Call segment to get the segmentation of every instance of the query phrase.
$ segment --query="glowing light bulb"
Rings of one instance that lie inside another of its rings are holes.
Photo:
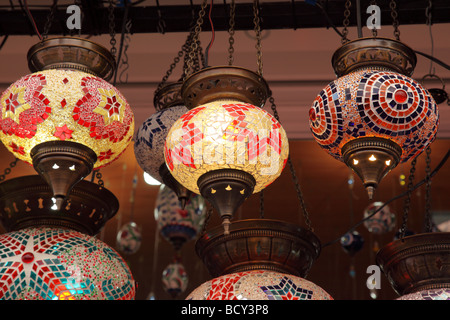
[[[386,160],[385,162],[388,167],[391,163],[391,160]]]
[[[376,161],[377,160],[375,156],[374,155],[370,155],[372,156],[368,159],[371,161]]]
[[[59,169],[59,166],[55,163],[52,168],[55,169]]]
[[[356,159],[353,159],[353,164],[356,165],[360,162]]]

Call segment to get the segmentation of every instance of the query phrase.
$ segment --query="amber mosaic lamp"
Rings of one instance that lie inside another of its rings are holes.
[[[314,100],[309,112],[309,121],[312,134],[319,145],[333,157],[343,162],[361,178],[370,200],[381,179],[400,163],[404,163],[419,155],[435,139],[439,121],[438,108],[431,94],[420,83],[409,77],[413,74],[417,59],[414,51],[398,39],[382,38],[375,36],[349,41],[344,33],[342,46],[336,50],[332,58],[332,65],[338,78],[325,87]]]
[[[167,135],[165,149],[165,160],[168,168],[176,180],[193,192],[200,194],[212,204],[223,219],[225,233],[235,211],[251,194],[261,191],[278,177],[286,164],[288,153],[288,143],[285,131],[274,117],[262,109],[269,94],[269,90],[260,70],[256,72],[232,65],[222,66],[206,67],[196,72],[192,72],[192,58],[188,62],[188,70],[181,89],[181,93],[186,106],[190,110],[174,123]],[[198,23],[205,11],[206,3],[205,1],[200,12]],[[198,32],[193,36],[198,39]],[[195,50],[191,48],[190,55]]]
[[[131,109],[123,95],[107,81],[115,71],[115,61],[110,52],[100,45],[85,39],[70,37],[56,37],[43,40],[31,47],[28,53],[29,68],[32,73],[21,78],[4,91],[0,98],[0,138],[6,147],[17,158],[33,165],[36,170],[51,186],[57,207],[61,207],[74,185],[94,170],[105,166],[119,157],[131,141],[134,130],[134,117]]]

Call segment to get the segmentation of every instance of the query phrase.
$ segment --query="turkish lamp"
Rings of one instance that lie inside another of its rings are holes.
[[[222,218],[225,233],[228,233],[230,221],[235,211],[251,194],[261,191],[280,175],[287,161],[288,153],[288,141],[285,131],[274,117],[262,109],[270,91],[264,79],[257,74],[244,68],[230,66],[220,67],[206,68],[194,73],[183,82],[182,95],[186,106],[189,110],[174,123],[167,136],[164,153],[167,166],[175,179],[182,185],[193,192],[201,195],[210,202]]]
[[[167,168],[164,158],[164,146],[168,131],[176,120],[189,110],[184,105],[181,95],[181,90],[182,82],[166,84],[156,91],[154,97],[154,105],[157,112],[150,116],[137,130],[134,141],[134,149],[135,157],[139,165],[145,172],[158,181],[172,189],[177,195],[182,204],[182,208],[185,207],[192,193],[183,186],[175,179]]]
[[[361,179],[370,199],[382,179],[400,163],[404,163],[420,154],[435,139],[439,121],[437,106],[431,94],[419,83],[410,77],[414,70],[417,58],[413,50],[399,41],[383,38],[361,38],[344,44],[334,53],[332,60],[333,67],[338,78],[326,86],[315,99],[309,113],[309,120],[311,131],[317,143],[333,157],[343,162],[355,172]]]
[[[126,100],[118,90],[108,82],[114,72],[115,60],[111,53],[103,47],[85,39],[69,37],[58,37],[44,40],[33,46],[28,50],[28,66],[32,73],[21,78],[4,91],[0,98],[0,138],[6,147],[17,158],[32,165],[39,174],[48,182],[52,189],[56,207],[60,209],[74,185],[83,179],[92,171],[105,166],[119,157],[131,141],[134,130],[134,117],[131,109]]]

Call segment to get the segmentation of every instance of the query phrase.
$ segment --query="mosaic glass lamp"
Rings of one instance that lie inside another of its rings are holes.
[[[18,158],[33,165],[36,170],[52,187],[57,206],[60,207],[74,185],[89,174],[94,169],[101,168],[118,158],[131,141],[134,130],[134,117],[130,107],[121,93],[107,81],[111,76],[115,67],[114,57],[104,48],[88,40],[68,37],[59,37],[42,41],[30,48],[28,54],[29,68],[32,73],[21,78],[4,91],[0,98],[0,138],[8,150]]]
[[[162,279],[163,287],[166,292],[170,294],[172,298],[176,298],[182,293],[186,291],[188,284],[189,278],[184,266],[179,260],[180,259],[176,259],[166,267],[163,272]]]
[[[267,219],[250,219],[231,222],[229,234],[224,234],[219,226],[206,231],[204,235],[197,240],[196,251],[213,279],[202,284],[189,295],[186,299],[201,300],[225,300],[238,299],[271,300],[283,299],[296,300],[319,300],[332,299],[330,295],[313,283],[305,279],[313,264],[320,254],[320,242],[313,232],[295,225],[282,221]]]
[[[134,151],[137,162],[141,168],[153,178],[171,188],[177,195],[182,203],[182,207],[184,207],[192,193],[180,184],[172,175],[165,164],[164,155],[164,146],[166,138],[170,128],[182,115],[188,111],[183,102],[181,96],[181,82],[177,82],[165,85],[155,92],[154,101],[154,105],[157,112],[150,116],[137,130],[134,141]]]
[[[309,113],[309,120],[311,131],[317,143],[333,157],[343,162],[360,176],[371,200],[374,191],[384,176],[399,164],[417,156],[435,139],[439,120],[437,105],[428,91],[419,83],[411,78],[416,62],[416,57],[413,50],[399,41],[382,38],[362,38],[346,43],[335,52],[332,59],[333,67],[338,78],[325,87],[315,99]]]
[[[0,235],[0,300],[133,300],[135,295],[135,286],[133,278],[127,265],[117,252],[96,238],[73,230],[54,227],[31,227]]]
[[[357,253],[363,248],[364,243],[364,239],[357,231],[347,232],[344,236],[342,236],[340,240],[340,244],[344,251],[350,255],[350,256],[354,256]]]
[[[241,203],[252,194],[261,191],[276,179],[281,173],[287,161],[289,149],[286,133],[277,120],[267,112],[261,109],[267,97],[268,87],[264,80],[254,72],[241,68],[228,66],[205,68],[193,74],[183,82],[182,93],[185,103],[189,110],[174,123],[167,136],[164,154],[167,166],[174,177],[185,187],[195,193],[200,194],[213,205],[222,218],[226,233],[232,216]]]
[[[205,220],[206,206],[205,201],[200,195],[194,194],[190,197],[184,208],[174,191],[165,185],[161,185],[156,201],[154,213],[158,229],[163,238],[169,242],[174,246],[175,250],[179,250],[185,242],[194,239],[202,228]]]
[[[119,251],[129,255],[134,254],[139,251],[142,241],[142,230],[140,226],[136,223],[134,221],[130,221],[122,226],[117,234],[116,239],[116,245]]]
[[[449,299],[450,279],[450,232],[429,232],[407,236],[389,243],[378,252],[376,258],[377,263],[386,276],[395,292],[399,295],[402,300],[416,299],[427,300]]]
[[[272,271],[260,270],[253,270],[223,275],[213,279],[204,283],[189,294],[186,300],[334,300],[331,296],[321,288],[315,284],[305,279],[291,275]]]
[[[392,231],[396,224],[396,218],[395,214],[391,211],[390,207],[386,205],[379,211],[372,216],[371,216],[374,212],[385,204],[382,202],[374,202],[365,208],[364,213],[364,219],[365,217],[364,225],[368,230],[370,232],[376,234],[383,234]],[[370,216],[372,217],[368,218]]]

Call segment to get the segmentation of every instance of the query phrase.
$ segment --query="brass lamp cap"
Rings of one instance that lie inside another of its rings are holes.
[[[114,56],[104,47],[89,40],[75,37],[57,37],[46,39],[32,46],[27,53],[28,66],[31,72],[36,72],[51,69],[69,69],[76,70],[92,74],[107,81],[111,79],[115,71],[116,65]]]

